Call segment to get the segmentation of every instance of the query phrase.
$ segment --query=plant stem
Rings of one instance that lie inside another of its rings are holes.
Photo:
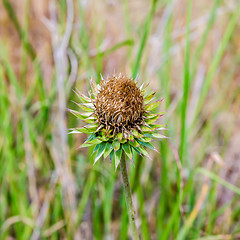
[[[138,240],[139,238],[135,222],[135,217],[133,205],[132,201],[131,190],[128,177],[127,169],[126,164],[126,160],[124,152],[123,151],[120,163],[120,165],[122,176],[124,189],[126,202],[127,204],[127,208],[129,220],[130,228],[131,226],[132,235],[132,239],[134,240]]]

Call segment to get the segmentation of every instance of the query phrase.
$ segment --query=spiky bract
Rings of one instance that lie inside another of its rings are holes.
[[[147,94],[147,86],[142,85],[138,88],[136,80],[120,74],[117,76],[115,75],[110,78],[102,79],[101,84],[97,86],[91,79],[92,92],[89,93],[89,97],[85,96],[78,91],[76,92],[81,102],[80,104],[76,103],[84,112],[81,113],[77,111],[70,110],[75,116],[89,124],[80,128],[72,129],[71,133],[87,133],[91,135],[88,138],[80,147],[86,147],[95,145],[94,153],[96,151],[95,163],[103,155],[105,159],[110,154],[110,159],[115,159],[115,166],[117,167],[121,159],[122,151],[132,160],[133,150],[142,155],[149,156],[144,147],[148,147],[154,150],[157,150],[149,143],[155,138],[164,138],[166,137],[158,133],[159,130],[165,130],[164,126],[155,123],[162,115],[162,113],[158,114],[152,113],[158,106],[161,101],[156,101],[155,96],[156,92],[154,92]]]

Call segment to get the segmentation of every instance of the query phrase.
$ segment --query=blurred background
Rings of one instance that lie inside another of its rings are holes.
[[[0,7],[0,239],[129,239],[127,214],[119,170],[115,171],[109,160],[101,160],[93,168],[92,148],[76,150],[78,146],[86,139],[86,135],[68,135],[68,129],[82,124],[67,112],[67,108],[78,110],[71,100],[77,101],[72,89],[77,88],[86,95],[90,88],[89,77],[100,83],[100,73],[105,77],[112,75],[114,71],[136,77],[138,73],[140,82],[150,82],[150,88],[158,91],[158,98],[165,98],[160,108],[167,113],[160,119],[169,129],[163,133],[169,138],[155,143],[160,153],[150,152],[151,160],[135,156],[135,165],[128,164],[138,229],[142,239],[220,239],[240,239],[240,53],[240,0],[203,0],[199,1],[183,0],[143,0],[139,1],[115,0],[48,0],[44,1],[30,0],[0,0]]]

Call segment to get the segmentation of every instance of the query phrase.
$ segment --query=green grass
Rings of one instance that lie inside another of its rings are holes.
[[[81,24],[74,26],[68,47],[75,53],[78,64],[76,81],[73,86],[86,93],[90,85],[87,79],[93,77],[100,82],[100,73],[106,76],[114,71],[107,66],[112,60],[120,63],[114,67],[117,73],[120,69],[135,77],[140,73],[140,81],[145,81],[158,90],[158,97],[164,97],[165,101],[161,105],[161,109],[166,109],[166,115],[162,118],[168,129],[165,133],[170,139],[155,143],[160,153],[150,152],[152,161],[143,157],[135,156],[134,167],[129,161],[128,168],[141,239],[179,239],[223,239],[228,235],[233,237],[240,234],[240,222],[239,185],[223,178],[221,174],[221,166],[214,161],[208,169],[209,156],[216,151],[223,160],[229,159],[228,146],[235,129],[234,121],[222,122],[220,116],[230,112],[235,119],[238,112],[236,107],[239,102],[239,89],[235,84],[238,72],[240,50],[235,50],[234,39],[238,38],[239,26],[240,4],[236,1],[234,9],[223,14],[219,14],[219,8],[228,9],[224,1],[216,0],[209,4],[203,0],[207,17],[197,40],[192,40],[192,23],[195,18],[194,13],[195,1],[186,1],[183,21],[183,43],[179,54],[174,54],[173,49],[180,44],[174,37],[174,31],[178,30],[176,23],[176,6],[173,1],[152,0],[145,3],[142,17],[135,19],[134,6],[128,1],[118,2],[118,11],[122,11],[119,23],[124,31],[121,39],[110,41],[106,48],[102,48],[102,43],[111,32],[106,25],[114,16],[106,2],[95,3],[88,12],[79,0],[75,5],[76,21]],[[58,100],[58,76],[53,62],[51,67],[53,71],[50,84],[46,82],[40,54],[31,40],[31,0],[24,1],[23,12],[23,19],[19,19],[18,10],[9,0],[3,0],[2,4],[13,29],[20,40],[19,49],[14,49],[9,35],[9,42],[0,36],[0,223],[0,240],[10,237],[23,240],[30,239],[34,231],[43,239],[72,239],[75,231],[87,234],[88,239],[129,239],[128,218],[120,175],[108,161],[100,160],[94,167],[93,149],[75,150],[86,137],[69,135],[65,146],[59,144],[57,123],[66,120],[67,129],[81,125],[71,116],[66,114],[66,118],[53,119],[59,109]],[[160,36],[156,35],[162,50],[159,55],[164,62],[153,61],[157,69],[149,80],[147,65],[152,41],[163,13],[167,8],[169,12]],[[193,91],[197,78],[197,74],[203,63],[207,70],[193,110],[189,108]],[[66,1],[56,2],[56,10],[59,16],[57,31],[62,38],[66,26],[65,22],[67,11]],[[76,100],[67,83],[73,67],[68,67],[63,86],[67,108],[76,108],[70,100]],[[222,205],[219,204],[222,188],[232,192],[232,198]],[[68,171],[76,188],[75,196],[64,183]],[[18,72],[11,56],[11,51],[19,51],[19,67]],[[214,43],[216,48],[214,53],[210,47],[220,24],[225,25]],[[226,217],[229,227],[223,231],[218,221],[219,217]],[[67,156],[64,163],[60,161],[62,148],[66,148]],[[111,15],[99,14],[101,4],[107,8],[103,11],[110,11]],[[181,175],[177,166],[178,154],[182,165]],[[36,225],[41,211],[41,226]],[[75,205],[71,206],[70,197],[74,197]],[[189,119],[190,109],[193,117]],[[231,215],[227,216],[227,211],[231,211]],[[227,168],[229,162],[224,162]],[[42,206],[46,206],[45,213]]]

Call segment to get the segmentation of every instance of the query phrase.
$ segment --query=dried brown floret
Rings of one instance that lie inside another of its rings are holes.
[[[95,114],[97,117],[98,121],[107,131],[112,130],[113,135],[114,135],[120,132],[129,132],[133,129],[136,129],[143,124],[143,117],[145,113],[144,104],[144,100],[140,90],[132,79],[125,76],[119,75],[121,76],[114,76],[106,80],[101,82],[100,90],[96,97],[95,102]]]

